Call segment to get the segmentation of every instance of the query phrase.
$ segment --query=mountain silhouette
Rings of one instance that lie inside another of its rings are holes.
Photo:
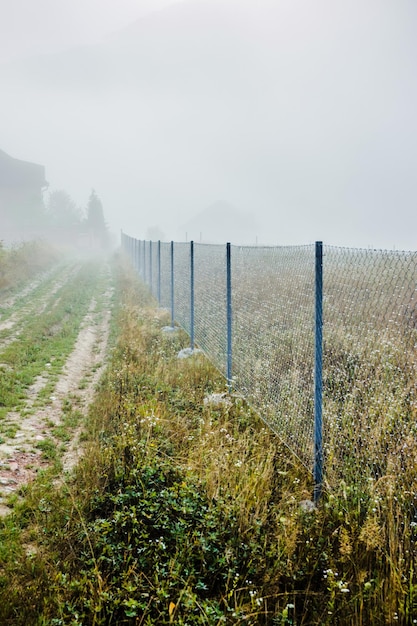
[[[241,211],[229,203],[222,201],[217,201],[206,208],[185,223],[184,228],[187,235],[187,239],[205,243],[225,243],[226,240],[234,244],[248,245],[249,244],[255,244],[259,227],[255,220],[252,216]]]

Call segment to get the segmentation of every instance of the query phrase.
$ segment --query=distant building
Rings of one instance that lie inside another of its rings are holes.
[[[13,158],[0,149],[0,240],[24,239],[41,234],[41,220],[43,213],[43,190],[49,185],[45,179],[45,166]]]

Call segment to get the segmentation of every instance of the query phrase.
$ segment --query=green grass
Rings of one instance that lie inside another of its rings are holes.
[[[207,393],[224,391],[224,380],[201,355],[178,361],[177,352],[189,342],[181,331],[169,337],[160,332],[167,320],[128,272],[118,267],[118,314],[112,325],[112,355],[89,414],[83,439],[85,452],[72,480],[56,482],[56,468],[43,472],[24,491],[24,499],[15,501],[13,514],[2,522],[0,533],[0,624],[51,625],[172,624],[184,625],[353,626],[412,624],[417,615],[414,525],[406,518],[404,504],[388,478],[365,488],[361,482],[350,481],[349,473],[332,491],[325,491],[319,509],[309,513],[299,503],[312,495],[312,478],[241,398],[233,397],[230,405],[213,409],[203,404]],[[63,414],[72,419],[75,403],[69,398]],[[44,442],[45,452],[53,455],[54,446]]]
[[[4,293],[11,293],[15,292],[26,282],[41,272],[50,268],[59,262],[61,254],[57,249],[44,242],[31,241],[13,247],[9,249],[3,247],[2,242],[0,242],[0,290]]]
[[[55,289],[55,285],[61,278],[65,276],[66,271],[70,271],[74,266],[73,262],[63,261],[52,267],[46,275],[26,293],[25,289],[26,285],[19,285],[21,292],[16,289],[12,296],[16,299],[10,306],[4,307],[0,306],[0,312],[3,323],[12,317],[16,320],[13,326],[13,333],[21,329],[33,315],[36,308],[40,306],[45,307],[53,305],[56,295],[51,295],[51,291]],[[6,329],[0,331],[0,340],[7,340],[10,335],[10,329]],[[7,293],[2,292],[2,295],[7,297]]]
[[[2,415],[14,408],[22,406],[25,400],[27,388],[33,383],[36,377],[43,373],[48,375],[48,382],[39,394],[38,402],[49,398],[64,364],[73,347],[79,331],[81,322],[86,314],[93,294],[100,297],[103,284],[103,277],[98,277],[96,267],[91,264],[82,267],[56,294],[56,305],[41,315],[33,317],[16,340],[2,351],[0,357],[3,364],[0,382],[0,410]],[[49,370],[45,369],[47,364],[50,364]]]
[[[16,423],[12,423],[8,422],[4,424],[1,424],[0,429],[0,431],[5,437],[10,438],[14,438],[19,429],[19,427]]]
[[[58,453],[57,450],[57,445],[52,439],[48,438],[40,441],[36,444],[36,448],[42,451],[42,459],[50,461],[56,461]]]

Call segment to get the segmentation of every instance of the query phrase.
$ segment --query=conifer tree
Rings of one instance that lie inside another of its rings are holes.
[[[93,189],[90,195],[87,207],[87,213],[86,226],[92,245],[100,247],[106,247],[108,243],[108,232],[104,217],[102,202],[96,193],[94,189]]]

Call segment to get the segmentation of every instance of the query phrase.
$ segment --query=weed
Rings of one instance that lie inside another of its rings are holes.
[[[36,444],[36,448],[42,451],[42,455],[44,459],[49,460],[55,460],[57,457],[57,447],[55,442],[48,438],[40,441]]]

